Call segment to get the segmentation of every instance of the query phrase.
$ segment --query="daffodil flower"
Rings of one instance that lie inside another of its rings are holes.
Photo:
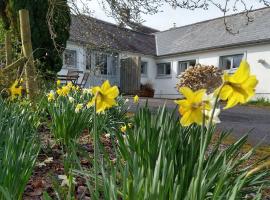
[[[182,87],[179,91],[181,92],[186,99],[175,101],[175,103],[179,105],[179,112],[182,116],[180,123],[184,126],[188,126],[194,123],[201,125],[203,121],[203,116],[205,111],[207,110],[211,110],[211,105],[208,101],[204,101],[204,96],[206,95],[206,91],[207,90],[203,89],[193,92],[190,88],[186,87]]]
[[[255,76],[250,74],[250,67],[247,61],[242,61],[239,67],[235,73],[232,75],[228,75],[225,71],[223,78],[223,82],[224,82],[220,89],[218,88],[216,93],[218,93],[221,100],[228,100],[227,103],[226,107],[223,109],[227,109],[235,106],[240,103],[241,104],[248,102],[255,93],[255,88],[258,82],[258,81]]]
[[[91,92],[91,89],[84,88],[83,91],[82,89],[83,94],[91,94],[92,90]]]
[[[54,91],[49,91],[51,92],[47,94],[48,100],[50,102],[54,100],[55,100],[55,95]]]
[[[82,108],[83,108],[83,104],[77,104],[75,109],[75,113],[79,113]]]
[[[128,127],[131,128],[132,128],[133,124],[132,123],[128,123]]]
[[[62,179],[61,185],[62,187],[67,186],[69,187],[70,186],[69,179],[66,175],[58,175],[58,177],[61,181]],[[73,184],[77,184],[74,177],[73,179],[72,177],[72,182]]]
[[[88,101],[87,107],[94,106],[95,104],[96,108],[96,113],[100,113],[104,111],[109,108],[113,107],[113,106],[117,105],[115,98],[119,95],[119,91],[117,87],[118,86],[114,86],[112,88],[108,80],[104,82],[101,87],[97,86],[92,88],[91,90],[93,95],[94,95],[93,99],[89,102]]]
[[[220,108],[214,108],[216,109],[206,110],[204,114],[205,114],[205,121],[206,127],[210,127],[209,126],[210,123],[215,124],[219,123],[221,122],[219,118],[220,110],[221,112]],[[212,121],[210,121],[211,119],[212,116]]]
[[[123,127],[122,125],[120,129],[122,133],[125,133],[127,129],[127,126],[125,124]]]
[[[75,99],[73,97],[69,97],[69,101],[70,103],[74,103]]]
[[[57,86],[60,86],[61,84],[61,80],[57,80],[56,82]]]
[[[17,80],[15,80],[15,81],[9,89],[11,96],[11,100],[14,100],[17,96],[21,97],[22,95],[22,90],[23,90],[22,86],[17,86],[19,85],[19,81]]]
[[[139,101],[139,96],[137,95],[133,97],[133,101],[134,103],[138,103]]]
[[[68,85],[64,86],[62,88],[58,88],[57,91],[56,91],[59,96],[67,96],[69,93],[71,89]]]

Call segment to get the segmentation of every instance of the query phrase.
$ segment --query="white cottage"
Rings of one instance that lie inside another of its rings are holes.
[[[87,86],[101,83],[103,80],[108,79],[114,84],[118,85],[122,91],[125,91],[124,87],[135,82],[142,83],[151,82],[155,90],[155,97],[162,98],[176,98],[180,96],[174,87],[178,81],[177,76],[191,66],[197,63],[208,65],[214,65],[233,73],[239,65],[242,59],[247,59],[251,66],[252,73],[256,75],[259,81],[256,91],[257,97],[265,97],[270,98],[270,8],[264,8],[253,11],[249,13],[254,21],[247,25],[245,13],[238,14],[227,17],[227,22],[237,34],[232,34],[226,31],[224,25],[224,18],[219,18],[201,22],[164,31],[158,31],[145,27],[137,27],[136,31],[120,27],[109,23],[84,16],[84,22],[80,21],[78,16],[73,18],[71,29],[71,35],[64,56],[64,66],[60,73],[67,73],[67,69],[78,69],[85,72],[97,66],[101,66],[101,68],[89,78]],[[130,57],[133,58],[134,64],[133,69],[126,73],[123,60]]]

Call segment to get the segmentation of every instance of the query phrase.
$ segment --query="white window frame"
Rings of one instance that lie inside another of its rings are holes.
[[[103,55],[101,56],[106,56],[106,71],[107,73],[103,73],[103,70],[105,69],[99,68],[98,68],[100,72],[100,75],[104,76],[108,75],[108,55],[107,53],[101,52],[96,51],[94,54],[95,62],[94,60],[95,65],[95,69],[96,67],[100,67],[101,66],[97,66],[97,54],[99,56]]]
[[[246,57],[246,53],[240,52],[242,53],[236,53],[227,55],[223,55],[219,57],[219,65],[221,69],[225,71],[232,72],[236,71],[239,66],[238,66],[235,68],[233,68],[233,64],[234,60],[233,57],[236,56],[242,55],[242,59],[243,61]],[[231,60],[231,64],[230,69],[224,69],[222,63],[222,59],[226,58],[227,57],[232,57]]]
[[[172,62],[159,62],[161,63],[157,63],[157,69],[156,78],[171,78],[172,76]],[[160,65],[163,65],[163,74],[158,74],[158,69]],[[170,66],[170,74],[166,74],[166,65],[169,64]]]
[[[190,63],[195,61],[195,66],[197,64],[197,60],[195,59],[188,59],[190,60],[186,60],[178,61],[177,70],[177,75],[179,75],[185,71],[187,69],[188,69],[189,66],[190,68],[191,64]],[[186,69],[183,71],[180,70],[180,65],[183,64],[186,63],[187,65]]]
[[[148,75],[148,62],[146,61],[141,61],[141,76],[143,77],[147,77]],[[145,66],[144,64],[145,67],[145,73],[142,73],[142,68],[144,62]]]
[[[93,63],[92,62],[93,58],[93,54],[91,50],[92,49],[86,49],[85,56],[85,60],[86,58],[85,63],[85,69],[86,71],[90,71],[92,69]],[[90,68],[87,67],[90,66]]]
[[[77,62],[78,58],[77,51],[73,49],[66,49],[63,54],[63,58],[64,56],[63,60],[65,68],[72,69],[78,69],[78,64]],[[75,57],[74,55],[75,62],[74,60],[74,65],[70,65],[66,63],[66,53],[70,52],[68,53],[74,53]]]

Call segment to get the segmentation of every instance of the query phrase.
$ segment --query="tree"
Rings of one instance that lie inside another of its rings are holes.
[[[139,23],[143,22],[141,15],[144,14],[152,15],[160,12],[160,7],[164,4],[168,4],[174,8],[181,8],[190,10],[201,9],[208,10],[210,6],[214,6],[222,12],[224,16],[224,24],[227,31],[233,34],[239,33],[237,31],[233,30],[229,23],[227,22],[226,17],[228,14],[239,12],[246,12],[246,23],[247,25],[253,21],[252,17],[249,14],[255,4],[263,6],[270,6],[270,0],[256,0],[252,1],[246,0],[139,0],[98,0],[108,15],[113,17],[119,22],[124,23],[128,26],[132,27],[135,22]],[[91,0],[79,0],[80,3],[83,4],[83,9],[79,9],[77,5],[77,0],[70,0],[70,5],[72,5],[73,10],[77,11],[80,10],[87,11],[91,10]],[[91,15],[91,11],[87,13]]]
[[[59,71],[62,67],[62,53],[66,46],[66,42],[69,37],[69,29],[71,21],[70,10],[68,5],[67,0],[52,0],[48,1],[32,0],[3,0],[0,6],[1,17],[3,22],[6,29],[11,29],[19,38],[18,21],[18,11],[21,9],[25,9],[29,10],[31,30],[31,36],[34,53],[34,58],[40,61],[38,68],[42,72],[50,71],[55,73]],[[53,12],[50,12],[50,16],[49,19],[51,23],[47,23],[48,19],[48,13],[52,8],[53,4]],[[55,35],[51,35],[51,30],[53,29]]]

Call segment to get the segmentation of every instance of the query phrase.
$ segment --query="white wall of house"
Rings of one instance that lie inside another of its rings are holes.
[[[256,98],[265,97],[270,99],[270,44],[263,44],[259,45],[256,45],[244,47],[223,49],[219,50],[197,53],[186,55],[182,55],[163,57],[164,58],[150,56],[127,52],[121,52],[118,59],[119,65],[117,69],[117,74],[120,74],[120,59],[132,56],[141,56],[141,62],[147,62],[147,73],[141,76],[141,84],[151,83],[155,91],[155,98],[171,98],[173,99],[181,97],[180,96],[175,87],[179,80],[177,78],[179,61],[196,60],[196,62],[201,64],[219,66],[220,58],[222,56],[238,54],[244,54],[244,58],[250,63],[252,74],[256,75],[259,82],[256,91]],[[70,42],[67,43],[67,49],[76,51],[76,67],[71,68],[66,66],[65,63],[59,74],[67,74],[68,69],[83,71],[83,72],[87,71],[86,66],[86,47]],[[171,74],[164,76],[157,76],[157,63],[171,63]],[[92,75],[89,80],[87,86],[98,84],[109,77],[106,76]],[[116,78],[114,84],[119,85],[119,78]],[[83,75],[81,73],[79,83]],[[260,60],[265,62],[257,62]]]
[[[148,70],[148,77],[142,77],[142,83],[149,81],[153,84],[155,91],[155,97],[162,98],[179,98],[180,96],[177,91],[175,87],[178,81],[177,77],[178,75],[178,61],[195,60],[201,64],[219,66],[220,56],[232,55],[237,54],[244,54],[244,59],[246,58],[250,65],[252,74],[256,75],[259,81],[258,85],[256,89],[256,98],[261,97],[265,97],[270,99],[270,44],[266,44],[262,45],[258,45],[236,48],[218,50],[206,52],[184,55],[166,57],[162,58],[158,58],[155,60],[151,58],[142,58],[142,60],[146,59],[149,63]],[[171,62],[171,76],[157,77],[157,63],[162,63],[165,62]],[[264,60],[266,63],[259,63],[258,60]]]
[[[66,75],[69,69],[70,70],[85,71],[86,69],[86,53],[85,48],[81,45],[76,44],[68,41],[66,49],[69,50],[75,51],[76,53],[76,63],[74,67],[68,66],[66,65],[65,60],[64,58],[63,61],[63,66],[61,70],[58,74],[61,75]],[[80,82],[83,76],[83,74],[80,74],[80,78],[79,78],[78,82]]]

